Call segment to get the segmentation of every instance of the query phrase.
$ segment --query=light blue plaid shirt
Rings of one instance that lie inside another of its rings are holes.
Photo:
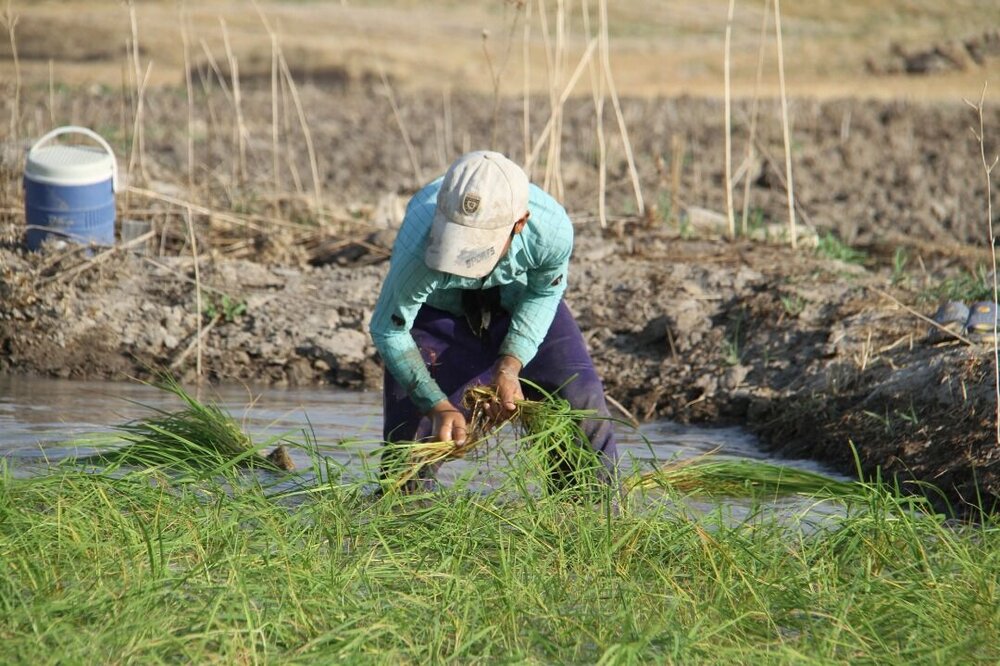
[[[389,270],[371,320],[370,332],[387,368],[401,385],[409,389],[410,397],[423,413],[447,397],[431,376],[410,333],[415,317],[423,303],[459,316],[463,315],[462,290],[500,287],[501,306],[511,314],[511,325],[499,353],[515,357],[526,365],[535,355],[551,324],[567,283],[568,266],[573,244],[573,228],[565,209],[542,189],[532,184],[529,189],[529,219],[521,233],[514,236],[509,249],[490,274],[481,279],[467,278],[427,268],[424,259],[427,236],[432,223],[441,182],[440,177],[415,194],[408,204],[406,214],[394,245]]]

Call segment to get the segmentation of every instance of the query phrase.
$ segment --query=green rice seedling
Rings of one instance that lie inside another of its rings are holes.
[[[666,488],[681,493],[714,497],[775,497],[791,495],[805,495],[830,499],[856,499],[861,491],[856,483],[839,481],[817,473],[764,462],[748,460],[717,460],[709,454],[690,459],[671,463],[649,471],[637,472],[626,480],[626,490]]]
[[[859,485],[860,501],[821,525],[801,528],[772,509],[759,508],[735,522],[724,510],[688,513],[682,503],[668,503],[614,517],[554,495],[527,502],[516,497],[475,494],[460,485],[433,494],[424,502],[374,502],[359,495],[355,483],[334,483],[291,508],[252,485],[225,487],[209,479],[199,484],[166,485],[145,469],[114,475],[56,467],[51,474],[29,478],[0,477],[0,663],[479,663],[880,663],[999,663],[1000,527],[989,516],[980,524],[947,523],[876,482]]]
[[[720,460],[707,455],[684,461],[675,462],[647,471],[638,471],[620,481],[625,494],[638,490],[669,489],[678,493],[714,497],[775,497],[793,495],[806,495],[829,499],[848,500],[858,495],[857,483],[839,481],[817,473],[764,462],[745,460]],[[580,424],[586,418],[599,418],[593,412],[573,409],[566,400],[535,387],[542,394],[542,400],[522,400],[511,420],[516,434],[515,445],[526,473],[543,480],[543,486],[549,494],[571,489],[577,494],[587,488],[601,490],[607,477],[600,459],[589,447],[580,445],[587,440]],[[485,406],[497,397],[492,387],[476,386],[467,391],[462,403],[470,412],[469,438],[461,446],[451,442],[423,442],[394,444],[403,454],[396,457],[398,464],[389,474],[391,488],[398,488],[417,475],[421,468],[481,452],[487,447],[507,421],[496,421]]]
[[[551,492],[570,490],[575,493],[589,489],[598,491],[603,487],[604,468],[599,458],[588,445],[580,445],[588,440],[581,427],[581,421],[590,418],[598,418],[593,411],[573,409],[568,401],[555,394],[549,393],[536,386],[542,397],[541,401],[523,401],[518,407],[515,423],[521,445],[528,454],[528,463],[544,481],[546,488]]]
[[[401,453],[393,458],[399,463],[389,472],[389,488],[397,489],[417,475],[422,468],[473,454],[482,454],[497,437],[500,430],[509,423],[513,423],[516,434],[515,446],[527,454],[526,462],[536,474],[545,480],[548,491],[573,487],[576,491],[595,484],[602,465],[596,455],[580,443],[586,440],[580,426],[582,420],[594,416],[591,411],[573,409],[566,400],[532,385],[543,396],[542,400],[521,400],[511,419],[500,419],[492,415],[488,405],[496,400],[495,388],[488,386],[474,386],[463,395],[463,406],[470,412],[468,437],[461,446],[452,441],[408,442],[391,444]]]
[[[131,465],[222,470],[236,465],[290,471],[294,465],[284,445],[277,446],[266,458],[260,454],[261,447],[255,446],[251,438],[230,415],[217,405],[201,402],[186,391],[173,378],[164,377],[158,386],[181,399],[184,408],[174,411],[152,408],[156,415],[116,426],[115,430],[127,444],[119,449],[72,461]]]

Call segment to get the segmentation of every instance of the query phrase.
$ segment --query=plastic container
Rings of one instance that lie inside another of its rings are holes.
[[[41,137],[28,151],[24,175],[25,205],[27,228],[26,244],[30,250],[37,250],[47,238],[56,238],[79,243],[114,244],[115,218],[115,193],[117,189],[117,161],[111,148],[101,136],[86,127],[66,126],[54,130]],[[53,138],[69,134],[82,134],[99,144],[100,148],[75,145],[47,145]]]

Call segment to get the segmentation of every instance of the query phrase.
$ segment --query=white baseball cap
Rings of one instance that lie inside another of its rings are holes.
[[[429,235],[424,262],[433,269],[469,278],[480,278],[490,273],[498,262],[515,223],[528,212],[528,178],[521,168],[502,154],[490,151],[474,151],[461,156],[448,168],[438,194],[435,214]]]

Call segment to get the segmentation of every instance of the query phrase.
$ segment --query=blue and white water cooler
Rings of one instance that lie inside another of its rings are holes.
[[[26,222],[27,226],[26,244],[29,249],[36,250],[50,237],[84,244],[113,245],[115,237],[115,193],[117,189],[117,162],[111,147],[101,136],[86,127],[66,126],[54,130],[41,137],[28,151],[24,176]],[[76,145],[48,144],[57,137],[70,134],[83,135],[97,143],[99,147]]]

